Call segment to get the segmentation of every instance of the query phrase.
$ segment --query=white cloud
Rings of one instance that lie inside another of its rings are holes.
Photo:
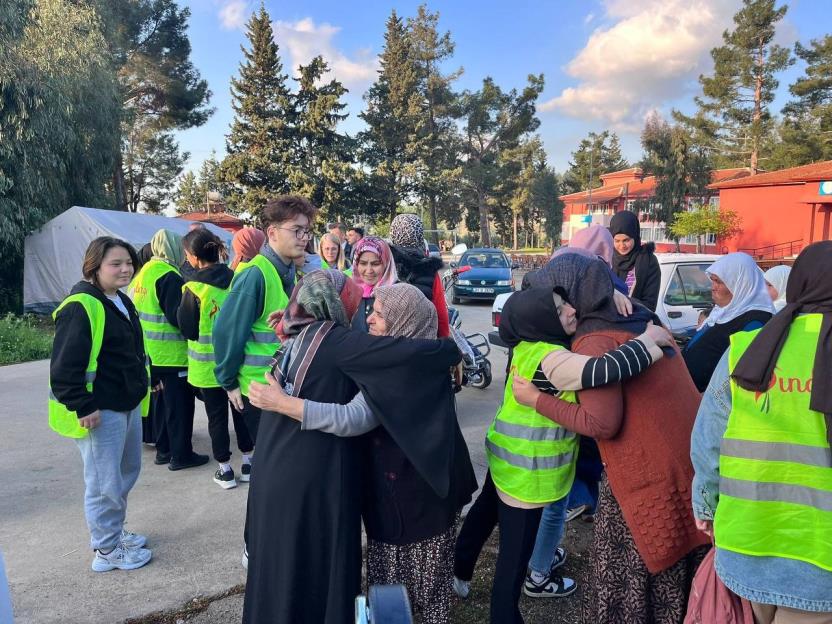
[[[288,53],[289,59],[284,64],[285,68],[291,75],[295,75],[298,66],[307,63],[316,56],[321,55],[330,67],[330,77],[334,76],[350,89],[365,87],[375,79],[378,66],[377,57],[368,49],[358,50],[351,58],[335,47],[333,40],[342,28],[324,22],[317,25],[313,19],[307,17],[296,22],[274,21],[273,26],[274,36],[281,50]]]
[[[247,0],[222,0],[220,9],[218,15],[222,27],[228,30],[240,29],[245,25],[246,19],[246,15],[248,12],[248,4]]]
[[[557,111],[570,116],[590,120],[600,120],[622,130],[633,130],[639,128],[648,111],[686,94],[700,74],[711,71],[710,49],[721,44],[721,33],[732,24],[732,17],[739,5],[739,0],[605,0],[606,19],[612,24],[595,29],[584,47],[567,65],[566,72],[579,81],[576,86],[566,88],[557,96],[541,104],[541,111]]]
[[[584,17],[584,24],[587,25],[591,23],[595,18],[595,14],[594,13],[590,13]]]

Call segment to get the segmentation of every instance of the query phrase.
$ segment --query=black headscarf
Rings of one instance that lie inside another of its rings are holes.
[[[649,320],[661,325],[658,318],[650,310],[633,300],[633,314],[626,318],[618,313],[613,300],[614,285],[607,265],[599,259],[572,253],[567,253],[551,259],[532,279],[532,286],[553,289],[558,287],[563,290],[564,297],[576,310],[578,321],[577,336],[593,332],[612,329],[639,334],[644,331]]]
[[[629,271],[633,269],[642,246],[640,235],[640,223],[637,215],[630,211],[625,210],[615,214],[611,219],[609,229],[613,238],[619,234],[624,234],[634,240],[634,245],[631,251],[625,255],[620,254],[614,248],[613,253],[612,267],[615,272],[620,278],[624,279]]]
[[[559,320],[553,288],[531,288],[513,294],[505,303],[500,320],[499,331],[500,337],[511,349],[523,341],[534,342],[540,341],[569,347],[570,339]]]
[[[832,240],[812,244],[805,248],[798,257],[789,276],[786,292],[787,305],[764,326],[740,359],[732,374],[738,385],[746,390],[762,392],[766,391],[794,318],[800,313],[819,313],[824,315],[814,363],[810,409],[825,414],[827,424],[827,434],[832,445],[832,368],[832,277]]]

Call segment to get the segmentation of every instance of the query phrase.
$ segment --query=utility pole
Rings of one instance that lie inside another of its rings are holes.
[[[590,154],[589,184],[588,205],[588,214],[591,214],[592,206],[592,190],[593,168],[593,162],[594,146],[594,142],[591,147]]]

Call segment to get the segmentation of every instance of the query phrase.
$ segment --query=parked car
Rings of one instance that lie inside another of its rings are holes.
[[[428,243],[427,246],[428,251],[428,255],[435,258],[442,259],[441,253],[440,249],[438,245],[432,243]]]
[[[665,326],[680,340],[690,337],[696,330],[700,312],[712,308],[711,281],[704,271],[721,256],[714,254],[661,253],[656,255],[660,265],[661,281],[656,314]],[[489,334],[489,341],[496,346],[505,347],[500,338],[497,330],[503,306],[511,293],[496,296],[492,308],[492,330]]]
[[[456,305],[463,299],[492,299],[503,293],[509,293],[514,291],[514,283],[512,275],[512,266],[506,254],[497,248],[475,248],[464,251],[458,262],[451,262],[451,268],[466,268],[465,272],[460,272],[459,277],[452,286],[452,303]]]

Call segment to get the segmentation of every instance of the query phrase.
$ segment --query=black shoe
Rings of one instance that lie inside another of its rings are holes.
[[[171,459],[168,469],[174,471],[205,465],[209,460],[209,456],[195,453],[192,453],[191,457],[188,460],[181,462]]]
[[[220,466],[216,471],[213,478],[214,482],[224,489],[231,489],[237,487],[237,484],[233,470],[226,471],[225,473]]]
[[[528,596],[534,598],[558,598],[567,596],[575,592],[577,585],[574,580],[562,577],[556,574],[551,574],[544,578],[542,582],[537,583],[532,579],[531,574],[527,574],[522,591]]]
[[[159,465],[163,465],[171,463],[171,453],[161,453],[157,452],[154,460],[154,464]]]
[[[249,482],[251,473],[251,464],[247,463],[242,463],[241,466],[240,482]]]

